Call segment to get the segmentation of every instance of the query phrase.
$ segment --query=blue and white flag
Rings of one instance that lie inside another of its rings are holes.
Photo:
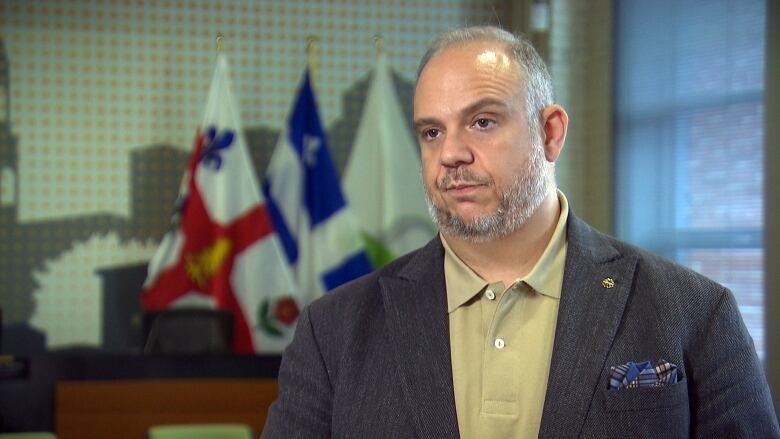
[[[308,71],[306,71],[291,113],[279,139],[266,173],[263,189],[275,228],[281,239],[284,251],[292,268],[302,304],[306,304],[339,285],[371,271],[372,267],[366,254],[356,221],[349,212],[329,150],[326,137],[320,121]]]

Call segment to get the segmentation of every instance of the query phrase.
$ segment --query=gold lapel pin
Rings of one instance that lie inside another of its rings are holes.
[[[605,288],[610,289],[614,287],[615,285],[615,280],[610,277],[608,277],[602,280],[602,286]]]

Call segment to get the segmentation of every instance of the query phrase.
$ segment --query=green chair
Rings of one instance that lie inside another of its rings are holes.
[[[0,433],[0,439],[57,439],[57,437],[54,433],[48,432],[24,432],[22,433]]]
[[[244,424],[183,424],[181,425],[163,425],[151,427],[148,432],[147,439],[253,439],[253,434],[251,428]]]

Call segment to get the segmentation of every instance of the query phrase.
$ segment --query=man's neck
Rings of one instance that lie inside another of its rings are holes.
[[[490,282],[503,281],[505,286],[509,286],[513,282],[529,273],[541,257],[553,234],[559,219],[561,209],[557,191],[551,190],[545,199],[533,215],[523,226],[506,236],[479,243],[474,243],[452,235],[444,235],[448,245],[461,260],[484,279]]]

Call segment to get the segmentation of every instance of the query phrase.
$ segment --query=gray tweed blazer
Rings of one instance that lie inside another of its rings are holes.
[[[539,438],[678,437],[780,438],[780,432],[765,378],[732,294],[725,288],[689,270],[599,233],[571,213],[568,220],[568,249],[551,366]],[[437,237],[422,248],[315,301],[301,313],[294,340],[284,354],[279,374],[279,399],[270,407],[263,438],[316,438],[320,437],[383,438],[450,438],[459,437],[453,392],[443,262],[443,247]],[[662,358],[679,366],[680,379],[675,385],[653,388],[608,390],[609,366]],[[601,282],[608,277],[614,280],[613,288],[606,288]]]

